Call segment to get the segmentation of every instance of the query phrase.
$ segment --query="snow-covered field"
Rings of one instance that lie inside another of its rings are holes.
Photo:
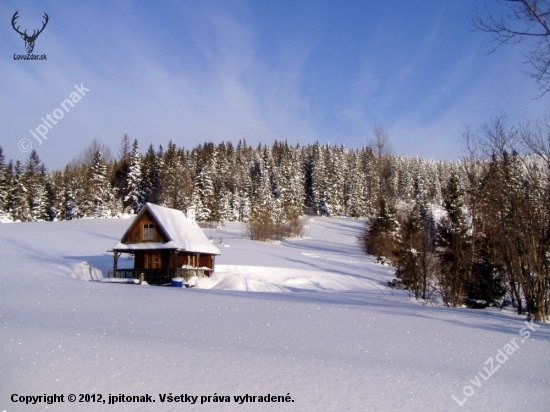
[[[85,220],[70,222],[0,224],[0,411],[204,410],[381,411],[450,411],[455,410],[550,411],[550,325],[527,325],[511,311],[454,309],[426,306],[410,300],[406,294],[386,289],[385,282],[392,272],[361,253],[356,241],[363,222],[350,219],[316,218],[308,222],[305,238],[270,244],[248,241],[240,224],[228,224],[221,229],[204,231],[221,251],[213,278],[200,280],[194,289],[98,283],[113,263],[109,252],[131,222],[125,219]],[[64,394],[64,403],[27,405],[12,401],[45,394]],[[109,406],[109,395],[151,395],[152,403],[122,402]],[[159,395],[186,395],[197,396],[195,405],[170,402]],[[81,394],[101,395],[105,403],[78,402]],[[269,394],[291,402],[258,402]],[[252,403],[234,397],[247,395],[256,397]],[[77,402],[69,403],[68,394],[77,394]],[[133,265],[123,258],[120,267]]]

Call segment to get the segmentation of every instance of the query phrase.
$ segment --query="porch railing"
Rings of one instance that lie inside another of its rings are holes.
[[[164,268],[165,269],[117,269],[115,272],[113,277],[118,278],[139,279],[142,273],[146,282],[150,284],[160,285],[170,283],[172,278],[181,277],[187,280],[193,276],[197,275],[197,270],[193,269],[172,268],[168,269]],[[201,269],[200,274],[204,273]]]

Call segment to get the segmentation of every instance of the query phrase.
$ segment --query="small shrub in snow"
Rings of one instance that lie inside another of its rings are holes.
[[[251,220],[246,224],[247,230],[251,240],[264,241],[274,240],[279,241],[286,237],[299,237],[303,235],[304,227],[304,223],[300,216],[295,216],[284,222],[277,222],[268,211],[260,211],[252,216]]]

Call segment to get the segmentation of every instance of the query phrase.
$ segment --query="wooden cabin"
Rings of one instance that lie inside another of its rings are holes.
[[[150,284],[162,284],[169,283],[173,277],[182,277],[188,280],[192,275],[202,276],[209,276],[215,270],[215,257],[221,253],[209,240],[194,221],[187,218],[183,212],[178,210],[147,203],[132,222],[118,244],[113,247],[114,262],[111,274],[114,277],[139,279],[141,275]],[[118,259],[122,253],[131,254],[134,258],[134,268],[118,268]]]

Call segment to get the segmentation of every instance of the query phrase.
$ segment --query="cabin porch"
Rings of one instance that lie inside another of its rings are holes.
[[[113,277],[116,278],[139,279],[143,273],[143,278],[148,284],[159,285],[170,283],[172,278],[179,277],[188,280],[194,276],[204,276],[204,270],[195,268],[191,269],[187,268],[175,268],[177,269],[170,268],[168,269],[164,268],[146,269],[142,268],[135,269],[115,269]]]
[[[109,272],[109,277],[117,278],[138,279],[142,279],[149,284],[158,285],[170,283],[172,278],[180,277],[187,281],[194,276],[209,276],[214,269],[214,256],[197,253],[188,253],[175,250],[138,250],[127,252],[134,256],[134,268],[118,268],[118,262],[121,252],[114,250],[114,255],[113,270]]]

